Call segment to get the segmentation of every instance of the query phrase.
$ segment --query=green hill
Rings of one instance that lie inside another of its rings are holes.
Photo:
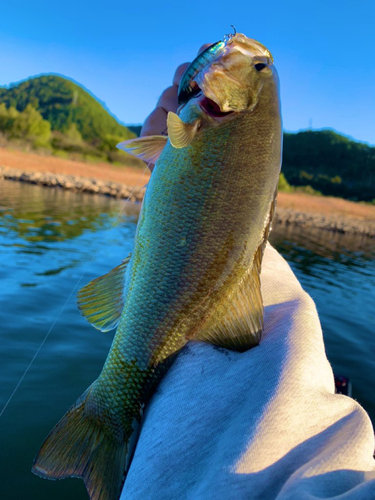
[[[57,75],[46,75],[29,79],[17,84],[13,84],[8,87],[0,88],[0,103],[4,103],[7,108],[13,107],[22,112],[30,104],[39,111],[43,118],[50,122],[52,131],[58,131],[65,134],[75,126],[84,140],[92,144],[99,144],[105,136],[116,136],[125,139],[134,137],[134,133],[130,132],[128,128],[121,124],[112,116],[108,112],[101,103],[82,87],[70,80]]]
[[[375,147],[354,141],[331,130],[324,130],[320,131],[306,131],[295,134],[285,132],[284,137],[283,164],[282,170],[288,183],[295,186],[309,185],[323,194],[343,197],[355,200],[372,201],[375,197]]]

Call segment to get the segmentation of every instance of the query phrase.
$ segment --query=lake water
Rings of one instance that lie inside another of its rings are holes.
[[[75,292],[79,287],[117,265],[131,251],[139,207],[101,196],[82,195],[0,179],[0,413],[49,330],[48,337],[24,379],[0,418],[0,498],[8,500],[46,500],[87,499],[83,482],[75,480],[67,480],[56,483],[39,479],[30,472],[33,457],[49,431],[76,399],[99,374],[112,340],[112,333],[102,333],[94,329],[80,316],[75,303]],[[328,357],[335,372],[351,377],[353,387],[353,397],[359,401],[375,423],[375,341],[374,337],[375,311],[375,249],[373,240],[336,235],[328,232],[304,231],[276,227],[272,234],[272,242],[288,261],[304,287],[314,298],[320,315]]]

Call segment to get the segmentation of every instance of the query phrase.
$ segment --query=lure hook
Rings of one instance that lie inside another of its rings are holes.
[[[224,35],[223,39],[224,43],[229,43],[232,39],[237,33],[236,29],[234,25],[231,25],[232,29],[233,29],[233,33],[232,34],[228,34]]]

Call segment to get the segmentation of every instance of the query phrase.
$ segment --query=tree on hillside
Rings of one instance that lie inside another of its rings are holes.
[[[14,123],[19,114],[19,112],[13,107],[7,108],[5,104],[4,103],[0,103],[0,131],[2,131],[7,136],[14,126]]]
[[[76,124],[72,123],[68,129],[65,134],[66,137],[70,139],[71,143],[77,144],[79,145],[83,143],[83,139],[81,134],[78,129]]]
[[[49,144],[51,133],[51,127],[49,122],[43,119],[41,115],[34,107],[29,104],[26,107],[22,112],[17,111],[15,108],[11,107],[7,109],[4,104],[0,104],[0,130],[9,138],[21,139],[32,144],[34,146],[46,146]]]
[[[375,147],[354,141],[331,130],[324,130],[320,131],[306,131],[295,134],[288,133],[284,134],[283,163],[282,170],[288,183],[295,186],[309,185],[327,195],[339,196],[356,200],[371,201],[375,196]]]

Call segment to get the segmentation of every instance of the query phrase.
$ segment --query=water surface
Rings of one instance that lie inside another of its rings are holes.
[[[2,479],[0,483],[0,497],[9,500],[46,500],[87,499],[83,482],[75,480],[67,480],[56,483],[39,479],[30,473],[32,459],[46,435],[70,406],[99,374],[112,340],[112,333],[102,333],[92,328],[79,314],[75,302],[75,292],[79,287],[116,266],[131,251],[139,207],[101,196],[85,195],[9,181],[0,181],[0,395],[0,412],[47,333],[51,331],[39,354],[0,420],[0,467]],[[314,298],[321,318],[328,357],[335,371],[353,378],[353,396],[364,406],[375,422],[375,344],[374,340],[375,300],[375,252],[372,240],[334,235],[328,232],[299,231],[276,228],[272,235],[273,243],[289,262],[304,287]]]

